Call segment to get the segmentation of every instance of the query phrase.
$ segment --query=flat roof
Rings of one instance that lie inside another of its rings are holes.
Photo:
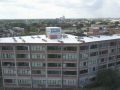
[[[120,34],[108,35],[102,35],[94,36],[90,36],[86,37],[88,36],[79,37],[74,35],[68,34],[64,34],[63,33],[62,38],[58,39],[50,39],[45,36],[47,35],[37,35],[25,36],[11,37],[0,38],[0,43],[84,43],[91,42],[102,41],[109,40],[120,39]]]

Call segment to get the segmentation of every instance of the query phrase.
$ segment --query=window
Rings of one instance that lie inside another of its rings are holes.
[[[48,67],[61,67],[61,63],[48,63]]]
[[[116,49],[110,49],[110,53],[115,53],[116,51]]]
[[[77,72],[75,71],[64,71],[63,74],[66,75],[77,75]]]
[[[45,70],[32,70],[32,74],[45,74]]]
[[[116,59],[120,59],[120,55],[118,55],[117,54]]]
[[[98,47],[97,44],[94,44],[90,46],[90,49],[96,49]]]
[[[87,62],[83,62],[83,66],[86,66],[87,64]]]
[[[29,66],[29,62],[17,62],[17,66]]]
[[[97,78],[93,77],[89,79],[91,82],[95,81],[96,79]]]
[[[31,65],[33,67],[45,67],[46,66],[45,63],[39,62],[32,62]]]
[[[63,50],[66,51],[77,51],[77,47],[75,46],[64,46]]]
[[[120,48],[117,48],[117,52],[120,53]]]
[[[112,41],[114,42],[110,42],[110,46],[116,46],[116,42]]]
[[[70,86],[78,84],[76,82],[76,80],[72,79],[68,79],[70,80],[63,80],[63,84],[66,85]]]
[[[108,54],[108,50],[102,50],[104,51],[100,51],[99,54],[101,55]]]
[[[107,67],[107,65],[102,65],[97,68],[99,69],[106,69]]]
[[[103,42],[98,45],[100,46],[98,47],[103,48],[107,48],[108,47],[108,43],[104,43],[106,42],[103,43]]]
[[[15,63],[13,62],[2,62],[2,66],[15,66]]]
[[[45,45],[31,45],[31,51],[45,51],[46,49]]]
[[[16,50],[28,50],[28,46],[16,46]]]
[[[47,82],[48,85],[61,85],[61,80],[59,79],[48,79]]]
[[[91,52],[90,54],[91,58],[93,56],[97,56],[98,54],[98,52]]]
[[[39,70],[32,70],[32,74],[41,74],[41,71]]]
[[[46,57],[46,55],[41,53],[35,53],[33,54],[32,52],[31,57],[33,59],[45,59]]]
[[[4,83],[8,84],[12,84],[16,82],[16,80],[14,79],[4,79]]]
[[[31,80],[29,79],[19,78],[18,80],[18,84],[31,84]]]
[[[14,54],[12,53],[1,53],[0,57],[3,59],[14,59]]]
[[[26,69],[18,69],[17,72],[18,75],[30,75],[31,71],[30,73],[30,70]]]
[[[111,67],[115,65],[115,63],[110,63],[109,62],[108,67]]]
[[[61,58],[61,55],[59,54],[48,54],[48,58]]]
[[[106,58],[100,58],[100,63],[102,63],[106,61]]]
[[[88,73],[88,69],[83,69],[85,70],[80,70],[80,74],[84,74]]]
[[[45,85],[46,83],[46,79],[42,78],[33,78],[33,84],[36,85]]]
[[[3,75],[15,75],[16,74],[16,70],[12,68],[4,68],[2,69],[3,71],[2,70]]]
[[[13,46],[2,46],[1,49],[4,50],[13,50]]]
[[[79,57],[81,58],[79,59],[87,59],[89,57],[88,53],[80,53]]]
[[[115,65],[120,65],[120,61],[119,61],[115,63],[117,64]]]
[[[115,59],[115,56],[110,56],[109,59],[110,61]]]
[[[88,66],[88,62],[86,61],[82,62],[84,61],[80,62],[80,67],[83,67]]]
[[[89,46],[80,46],[80,50],[88,50],[89,48]]]
[[[78,55],[73,53],[74,54],[70,53],[67,53],[63,54],[63,59],[70,60],[74,60],[78,59]]]
[[[98,63],[98,58],[91,58],[88,62],[89,65],[94,65]]]
[[[64,63],[63,66],[66,67],[76,67],[77,66],[76,63]]]
[[[47,46],[47,50],[61,50],[61,46]]]
[[[61,71],[55,70],[48,70],[47,73],[50,74],[61,74]]]
[[[96,71],[96,68],[95,67],[91,68],[94,70],[92,71]]]
[[[16,58],[29,58],[29,54],[16,54]]]

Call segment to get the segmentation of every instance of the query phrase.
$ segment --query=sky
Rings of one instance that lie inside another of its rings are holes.
[[[35,19],[52,18],[58,18],[62,16],[65,16],[67,18],[111,18],[119,18],[120,16],[120,0],[0,0],[0,19]]]

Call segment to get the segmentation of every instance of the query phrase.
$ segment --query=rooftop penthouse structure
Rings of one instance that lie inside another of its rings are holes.
[[[0,38],[0,62],[1,64],[0,69],[3,82],[3,86],[4,86],[6,90],[13,90],[13,88],[19,89],[20,88],[24,90],[29,89],[33,90],[35,89],[36,90],[40,88],[52,88],[77,87],[82,87],[87,84],[94,81],[95,79],[96,73],[100,70],[106,69],[109,68],[120,68],[120,36],[119,34],[111,35],[107,35],[91,36],[81,37],[68,34],[62,34],[61,29],[62,28],[56,27],[47,27],[46,30],[46,35],[38,35],[24,36],[4,38]]]

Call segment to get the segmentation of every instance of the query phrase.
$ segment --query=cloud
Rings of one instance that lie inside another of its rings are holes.
[[[87,18],[108,17],[120,17],[120,14],[117,12],[120,12],[120,1],[118,0],[0,0],[0,18],[2,19],[6,19],[13,18],[13,19],[17,18],[21,19],[22,18],[56,18],[61,16],[64,15],[68,18]]]

